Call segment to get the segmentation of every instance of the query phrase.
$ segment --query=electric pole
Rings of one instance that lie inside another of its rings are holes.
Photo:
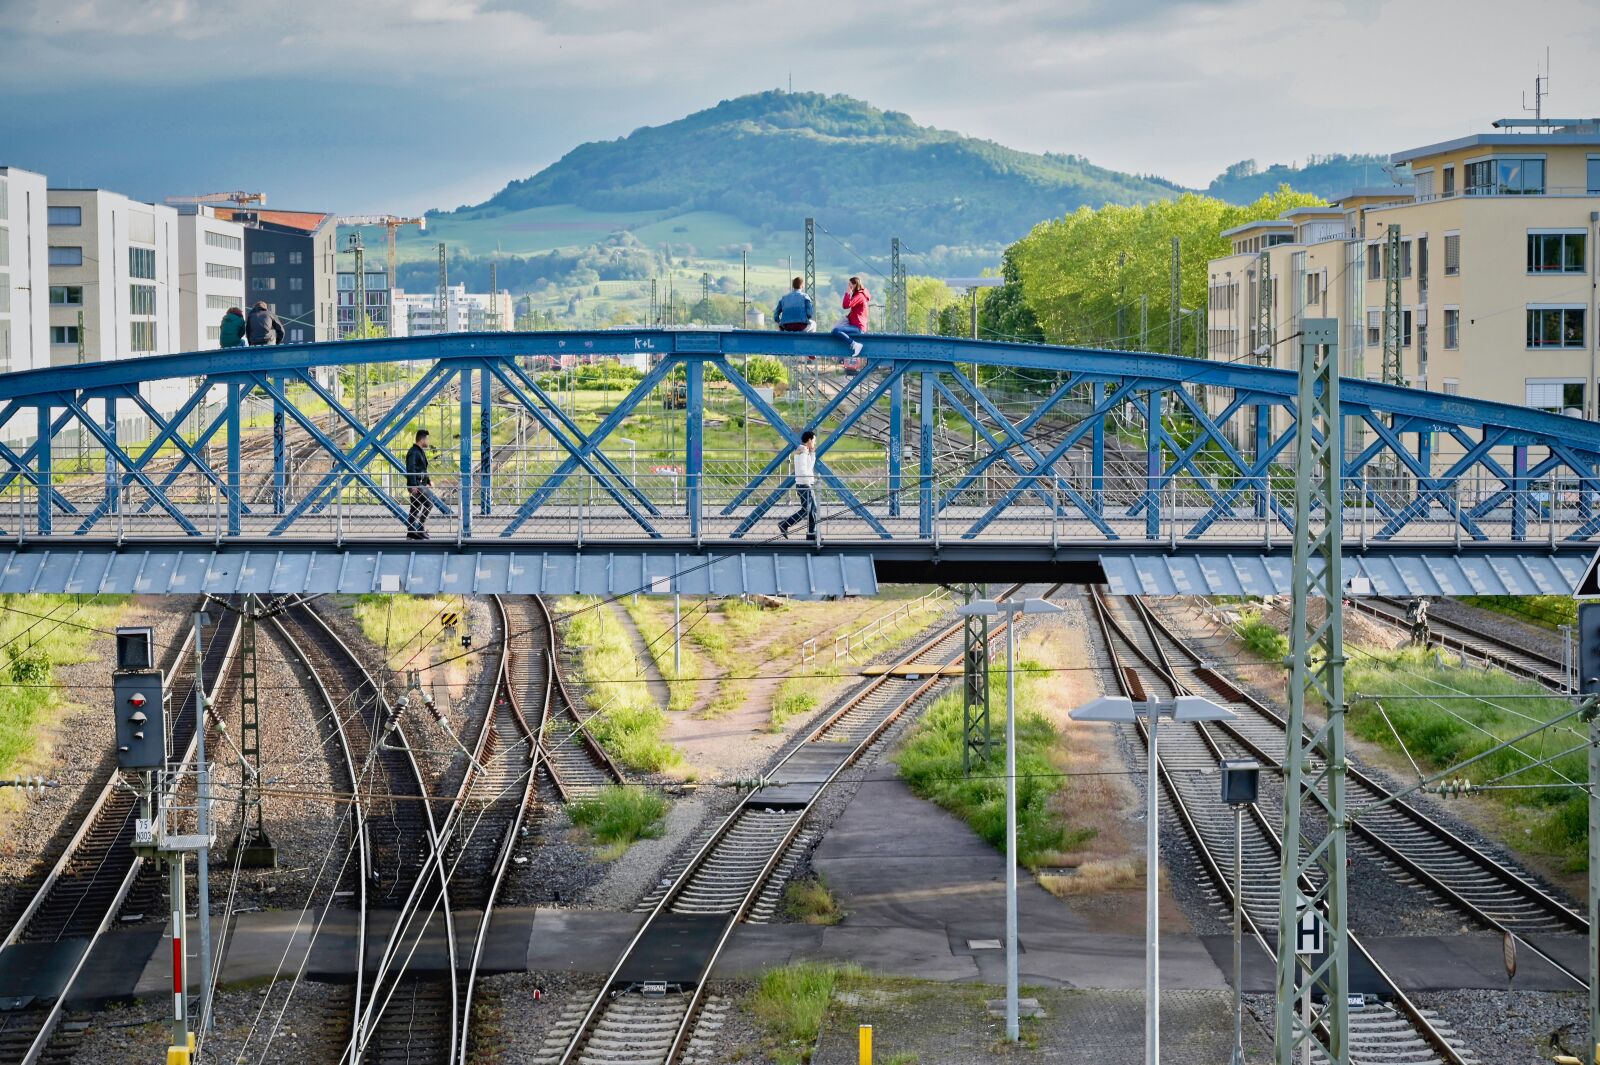
[[[1400,276],[1401,262],[1401,226],[1391,223],[1387,228],[1386,241],[1384,247],[1384,275],[1385,287],[1382,380],[1385,384],[1406,385],[1402,357],[1403,344]]]
[[[748,290],[748,271],[747,250],[741,249],[741,328],[750,329],[750,316]]]
[[[711,283],[709,272],[704,272],[701,279],[702,297],[699,313],[702,323],[709,324],[711,317],[710,293]]]
[[[356,228],[348,237],[348,246],[354,257],[353,311],[351,327],[344,339],[365,339],[366,302],[365,293],[364,248],[360,230]],[[357,420],[363,425],[368,424],[368,397],[369,369],[364,363],[351,366],[351,374],[353,389],[352,403]]]
[[[1148,294],[1140,294],[1140,340],[1137,350],[1149,350],[1149,319]]]
[[[1275,344],[1274,297],[1270,253],[1264,248],[1258,255],[1256,274],[1256,319],[1251,351],[1251,363],[1261,366],[1272,366]],[[1265,404],[1256,404],[1253,408],[1255,425],[1253,457],[1258,458],[1268,449],[1271,423],[1271,408]],[[1264,513],[1263,507],[1268,504],[1264,493],[1258,504],[1258,515]]]
[[[805,291],[815,300],[816,296],[815,261],[815,219],[808,216],[805,220],[804,251],[804,263],[803,282]]]
[[[498,299],[497,263],[491,260],[490,269],[489,293],[490,303],[487,318],[487,324],[489,329],[496,331],[501,330],[501,322]]]
[[[1182,354],[1182,329],[1183,313],[1181,305],[1181,279],[1180,238],[1174,235],[1171,240],[1170,287],[1170,311],[1168,353],[1174,355]]]
[[[239,800],[239,832],[228,860],[250,868],[275,868],[277,852],[264,827],[264,806],[261,788],[261,759],[258,698],[257,617],[260,610],[259,598],[247,596],[240,618],[240,721],[239,752],[244,763]]]
[[[77,365],[82,366],[86,361],[86,338],[84,312],[80,308],[77,313]],[[80,425],[77,429],[77,469],[81,472],[86,464],[86,429]]]
[[[907,331],[907,301],[906,280],[901,257],[901,249],[899,237],[894,237],[891,243],[891,268],[888,331],[903,333]]]
[[[449,332],[447,322],[449,306],[448,275],[446,244],[442,241],[437,244],[438,268],[438,288],[435,301],[435,333]]]
[[[1125,276],[1126,258],[1126,252],[1119,253],[1118,272],[1119,279],[1118,302],[1116,314],[1116,347],[1120,350],[1125,350],[1127,346],[1126,311],[1126,280]]]

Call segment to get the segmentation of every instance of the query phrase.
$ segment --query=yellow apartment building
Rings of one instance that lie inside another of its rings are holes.
[[[1409,166],[1415,186],[1356,189],[1323,208],[1304,208],[1228,231],[1233,253],[1209,262],[1208,357],[1292,368],[1298,350],[1291,338],[1303,316],[1339,319],[1344,373],[1379,380],[1383,365],[1387,243],[1390,227],[1399,227],[1401,369],[1406,383],[1416,388],[1516,403],[1593,418],[1600,384],[1600,309],[1596,267],[1600,220],[1600,119],[1577,120],[1502,120],[1490,131],[1396,153],[1392,162]]]

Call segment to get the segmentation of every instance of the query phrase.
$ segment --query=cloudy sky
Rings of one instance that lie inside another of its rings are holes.
[[[1484,129],[1493,118],[1516,114],[1549,45],[1554,75],[1547,115],[1600,115],[1600,21],[1590,0],[1389,0],[876,0],[853,4],[772,3],[760,0],[256,0],[0,0],[0,163],[44,171],[55,185],[101,185],[144,198],[198,191],[264,190],[273,205],[356,211],[410,211],[477,201],[587,140],[614,138],[744,93],[783,86],[853,95],[935,125],[1030,150],[1076,152],[1104,165],[1200,185],[1241,157],[1270,163],[1341,150],[1386,152]]]

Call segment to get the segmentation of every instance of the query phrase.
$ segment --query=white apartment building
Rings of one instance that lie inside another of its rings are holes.
[[[396,333],[391,329],[391,296],[385,266],[366,263],[364,267],[365,318],[374,330],[380,330],[387,336],[408,335],[403,331]],[[345,340],[360,327],[361,319],[356,308],[356,276],[354,270],[339,272],[337,276],[337,337]]]
[[[447,292],[447,305],[441,328],[435,292],[409,294],[400,289],[393,290],[395,329],[390,333],[394,336],[494,330],[509,331],[515,328],[513,302],[508,289],[494,293],[467,293],[463,283],[450,286]]]
[[[221,319],[230,307],[246,310],[244,280],[244,227],[238,223],[218,217],[216,209],[203,205],[185,205],[178,208],[178,232],[180,277],[178,351],[196,351],[220,348]]]
[[[47,189],[45,176],[13,167],[0,167],[0,373],[32,369],[49,365],[49,286],[47,262]]]

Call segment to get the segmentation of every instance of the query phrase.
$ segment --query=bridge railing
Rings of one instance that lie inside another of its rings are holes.
[[[414,494],[399,470],[371,468],[355,474],[309,463],[280,475],[177,472],[108,486],[103,471],[60,471],[47,489],[19,479],[0,493],[0,538],[77,535],[106,539],[189,537],[216,541],[235,537],[331,540],[398,538],[406,533],[415,500],[432,538],[514,538],[552,542],[656,540],[760,543],[780,537],[778,521],[797,511],[798,498],[787,469],[747,472],[744,463],[712,463],[697,476],[677,467],[632,469],[620,464],[619,473],[562,472],[535,456],[485,472],[435,472],[429,487]],[[924,478],[919,469],[888,469],[882,456],[845,457],[830,463],[825,456],[814,488],[821,540],[945,542],[970,541],[1071,544],[1112,541],[1175,545],[1201,542],[1281,548],[1292,526],[1294,481],[1286,469],[1251,478],[1226,468],[1199,466],[1162,478],[1095,477],[1087,464],[1063,462],[1049,475],[1001,468],[984,477],[959,467]],[[1594,533],[1600,500],[1569,477],[1524,478],[1513,491],[1506,479],[1487,477],[1434,482],[1403,473],[1366,471],[1345,481],[1342,538],[1345,543],[1510,541],[1555,543]],[[803,522],[790,535],[806,535]]]

